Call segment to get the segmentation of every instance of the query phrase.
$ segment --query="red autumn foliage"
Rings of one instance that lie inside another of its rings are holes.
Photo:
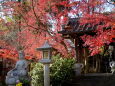
[[[15,61],[16,61],[18,60],[19,59],[14,57],[18,57],[17,54],[17,52],[11,50],[5,49],[0,49],[0,57],[3,58],[9,58]]]
[[[86,22],[93,24],[91,25],[95,25],[97,24],[98,26],[95,31],[96,35],[94,36],[86,35],[82,36],[82,38],[85,42],[84,46],[85,45],[86,46],[88,45],[91,52],[91,55],[93,55],[97,54],[101,52],[101,48],[106,45],[109,45],[110,43],[115,42],[114,37],[115,39],[115,20],[114,16],[115,18],[115,13],[113,13],[107,14],[107,15],[103,13],[104,14],[95,14],[97,13],[90,15],[89,14],[81,19],[82,22],[84,20],[83,24],[84,23],[88,23]],[[104,24],[99,24],[100,22]]]
[[[115,36],[115,22],[114,13],[110,13],[108,16],[101,12],[103,12],[104,8],[106,8],[106,6],[102,5],[106,3],[106,0],[82,0],[78,1],[66,0],[56,0],[58,1],[52,0],[31,0],[28,2],[21,3],[19,2],[14,2],[6,3],[7,6],[8,4],[11,9],[12,7],[13,16],[17,17],[17,19],[14,19],[16,23],[12,23],[9,25],[8,23],[8,26],[12,26],[12,25],[16,26],[16,30],[18,28],[20,31],[17,33],[18,35],[17,39],[15,40],[23,46],[23,49],[27,55],[31,55],[30,56],[26,58],[29,58],[29,60],[31,56],[37,56],[37,58],[40,58],[41,57],[39,53],[36,50],[35,52],[35,48],[39,47],[46,41],[44,40],[48,40],[51,45],[59,52],[63,55],[66,56],[68,56],[68,47],[70,47],[70,43],[63,39],[62,35],[58,34],[58,31],[61,30],[61,26],[62,24],[66,24],[68,20],[68,13],[71,13],[70,17],[71,16],[75,16],[80,17],[81,26],[83,24],[91,23],[89,24],[93,25],[98,24],[101,22],[105,23],[103,25],[99,25],[97,29],[95,31],[97,34],[95,36],[85,35],[81,37],[85,43],[84,45],[87,46],[88,44],[90,51],[91,49],[91,55],[94,55],[100,52],[100,48],[106,44],[110,44]],[[52,21],[53,23],[54,28],[52,30],[49,26]],[[16,46],[9,45],[11,49],[16,50]],[[103,29],[104,27],[108,27],[111,26],[111,29]]]

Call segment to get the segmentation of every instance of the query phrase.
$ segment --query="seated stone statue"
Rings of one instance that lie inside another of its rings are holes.
[[[15,86],[16,82],[17,81],[21,78],[23,77],[27,77],[28,75],[28,63],[24,58],[24,54],[21,50],[19,53],[19,61],[17,61],[15,68],[11,70],[7,73],[6,80],[6,84],[9,86]]]

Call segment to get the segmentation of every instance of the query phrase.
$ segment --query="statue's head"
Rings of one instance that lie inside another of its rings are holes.
[[[18,53],[19,55],[19,59],[24,59],[25,56],[24,51],[19,51]]]

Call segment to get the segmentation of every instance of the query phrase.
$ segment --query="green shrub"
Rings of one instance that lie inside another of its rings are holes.
[[[66,82],[70,81],[72,78],[74,74],[73,70],[73,66],[75,63],[75,59],[73,58],[61,58],[60,55],[56,55],[58,56],[53,56],[52,58],[53,62],[50,66],[50,81],[52,82],[50,82],[52,86],[62,86],[62,84],[64,84]],[[40,63],[33,63],[33,67],[34,67],[32,71],[30,73],[31,79],[32,77],[32,83],[31,81],[32,86],[43,86],[43,65]]]
[[[34,86],[43,86],[43,65],[40,63],[32,63],[32,65],[33,69],[29,72],[31,73],[29,73],[32,80],[31,81],[31,85]]]
[[[52,86],[60,86],[66,81],[67,82],[72,79],[73,75],[74,75],[73,70],[73,66],[75,63],[75,59],[71,58],[61,58],[58,56],[56,56],[53,58],[55,62],[52,64],[51,68],[50,72],[51,70],[51,82]]]

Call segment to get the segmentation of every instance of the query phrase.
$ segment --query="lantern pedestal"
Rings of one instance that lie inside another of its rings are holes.
[[[44,64],[44,86],[50,86],[50,77],[49,72],[50,74],[49,64]]]
[[[50,86],[50,70],[49,66],[51,62],[51,60],[47,59],[43,59],[39,61],[40,63],[44,64],[44,86]]]

